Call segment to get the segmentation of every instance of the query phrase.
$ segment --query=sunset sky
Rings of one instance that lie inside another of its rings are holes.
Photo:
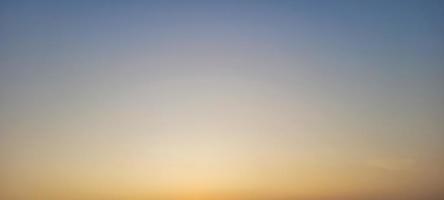
[[[444,1],[336,1],[330,0],[294,1],[16,1],[0,1],[0,199],[16,200],[437,200],[444,198]]]

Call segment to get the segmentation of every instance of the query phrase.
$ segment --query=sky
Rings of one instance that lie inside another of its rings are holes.
[[[23,200],[304,200],[435,200],[444,198],[444,3],[440,1],[320,1],[81,1],[0,1],[0,199]]]

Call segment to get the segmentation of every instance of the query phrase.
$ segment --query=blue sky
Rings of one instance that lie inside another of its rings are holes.
[[[95,197],[152,197],[156,195],[185,199],[197,194],[209,199],[236,191],[251,197],[273,198],[287,196],[318,199],[353,199],[377,197],[381,199],[422,199],[442,196],[444,161],[442,157],[444,106],[444,59],[444,4],[440,1],[0,1],[0,135],[1,163],[6,163],[0,173],[8,174],[9,179],[0,181],[5,197],[31,199],[88,195]],[[66,180],[68,187],[60,186],[58,180]],[[336,185],[338,179],[345,181]]]

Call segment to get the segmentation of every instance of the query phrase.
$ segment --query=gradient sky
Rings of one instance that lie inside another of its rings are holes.
[[[0,198],[11,200],[128,200],[154,199],[195,200],[273,199],[330,200],[437,200],[444,197],[444,2],[438,1],[152,1],[0,1]]]

